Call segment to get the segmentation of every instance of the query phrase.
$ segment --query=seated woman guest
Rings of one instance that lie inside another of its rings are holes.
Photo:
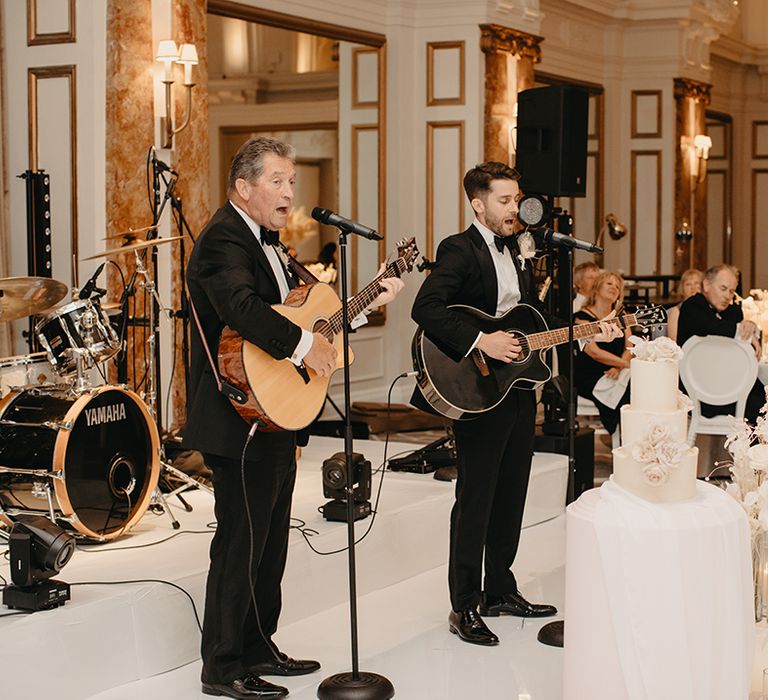
[[[702,281],[704,277],[704,273],[697,269],[692,268],[685,271],[681,276],[678,288],[678,294],[681,302],[668,310],[668,324],[667,333],[668,337],[677,342],[677,333],[680,310],[682,303],[694,295],[702,292]]]
[[[577,356],[574,367],[574,379],[578,394],[593,401],[598,409],[602,424],[609,433],[614,433],[618,424],[620,406],[629,402],[629,388],[628,383],[623,395],[613,407],[608,406],[596,398],[593,392],[598,381],[604,376],[617,380],[621,370],[630,366],[631,354],[626,344],[631,333],[628,328],[623,335],[607,343],[590,341]],[[576,323],[590,323],[604,318],[613,311],[618,313],[621,308],[624,294],[624,280],[619,274],[606,270],[598,276],[583,308],[574,315]]]

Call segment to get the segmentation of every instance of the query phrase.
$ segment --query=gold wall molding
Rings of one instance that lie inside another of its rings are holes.
[[[758,280],[757,275],[757,257],[760,251],[758,251],[758,237],[757,233],[761,215],[758,214],[758,201],[762,202],[768,194],[768,169],[758,168],[752,169],[751,182],[750,209],[750,277],[749,284],[745,285],[745,289],[759,286],[759,284],[763,284],[763,280]],[[761,199],[758,189],[758,179],[763,179],[765,176],[766,182],[764,183],[765,191]],[[765,268],[763,263],[764,257],[761,261],[761,270]]]
[[[34,67],[28,69],[28,167],[35,172],[39,167],[39,138],[38,89],[40,80],[55,79],[66,79],[68,83],[68,105],[70,133],[70,211],[71,277],[71,285],[79,286],[77,261],[79,257],[78,208],[77,132],[76,75],[76,65],[69,65]]]
[[[631,93],[631,138],[658,138],[662,136],[662,90],[633,90]],[[656,102],[655,119],[655,128],[647,130],[641,130],[639,123],[639,106],[638,102],[644,98],[655,98]]]
[[[642,203],[648,200],[638,190],[639,181],[637,171],[637,166],[639,158],[650,158],[656,161],[656,200],[655,209],[656,213],[655,230],[655,270],[643,270],[642,274],[661,274],[661,206],[662,198],[661,175],[661,162],[662,152],[658,150],[632,150],[631,155],[631,181],[630,186],[631,208],[630,233],[631,238],[630,255],[630,274],[640,274],[636,269],[637,259],[638,234],[637,227],[637,212],[648,207]]]
[[[434,218],[435,196],[434,187],[435,149],[434,142],[436,130],[449,129],[457,130],[459,142],[458,149],[458,170],[459,176],[457,186],[456,197],[458,205],[458,213],[457,220],[462,231],[465,227],[465,215],[464,194],[462,181],[465,171],[465,123],[463,119],[454,121],[427,121],[426,180],[426,257],[434,257]]]
[[[764,150],[760,148],[760,143],[762,140],[767,147],[768,145],[768,121],[752,121],[752,127],[751,150],[751,159],[768,159],[768,147]]]
[[[370,124],[353,124],[351,134],[351,218],[355,221],[359,220],[359,186],[360,170],[358,166],[359,158],[359,140],[362,132],[374,132],[378,138],[378,123]],[[351,285],[353,290],[359,290],[358,257],[358,244],[357,237],[353,235],[351,249]],[[381,231],[381,212],[377,211],[378,219],[376,223],[377,228]]]
[[[533,63],[539,63],[541,59],[541,49],[540,44],[545,38],[496,24],[480,24],[481,33],[480,48],[485,54],[506,53],[516,57],[531,59]]]
[[[351,100],[353,109],[362,108],[374,108],[378,107],[378,101],[379,93],[377,85],[377,98],[373,100],[361,100],[359,97],[359,82],[362,72],[359,66],[359,58],[363,55],[375,55],[378,63],[378,48],[364,48],[356,47],[352,49],[351,59],[352,79],[352,96]],[[378,78],[378,67],[377,65],[377,80]]]
[[[27,0],[27,46],[67,43],[72,43],[76,42],[76,0],[66,0],[68,4],[68,24],[67,29],[57,32],[39,33],[37,29],[37,4],[38,0]]]
[[[427,42],[427,106],[465,105],[465,41]],[[436,75],[434,65],[436,52],[458,50],[459,55],[458,68],[458,74],[455,81],[458,86],[458,94],[454,97],[435,97],[435,79]]]

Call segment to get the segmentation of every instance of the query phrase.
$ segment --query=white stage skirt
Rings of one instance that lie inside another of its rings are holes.
[[[745,513],[733,498],[711,485],[698,481],[696,498],[678,503],[656,504],[637,498],[608,480],[601,488],[588,491],[567,508],[564,682],[563,700],[742,700],[748,698],[755,636],[750,535]]]

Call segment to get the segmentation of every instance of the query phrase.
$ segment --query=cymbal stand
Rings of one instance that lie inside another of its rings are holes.
[[[146,371],[147,383],[144,399],[153,418],[158,422],[157,405],[157,396],[156,336],[155,331],[156,326],[155,307],[170,317],[172,310],[164,306],[160,298],[153,280],[143,263],[143,259],[138,250],[134,252],[136,263],[136,275],[141,279],[140,286],[144,288],[152,301],[149,305],[149,334],[147,339],[148,351],[148,359]],[[164,451],[161,444],[161,478],[171,476],[174,480],[181,481],[182,485],[164,494],[159,485],[153,494],[154,510],[159,504],[168,515],[171,520],[173,529],[180,529],[180,524],[173,514],[168,504],[168,497],[176,496],[188,512],[192,509],[188,502],[183,499],[181,493],[190,488],[199,488],[212,494],[212,489],[169,464],[165,459]],[[158,423],[158,432],[162,434],[162,426]]]

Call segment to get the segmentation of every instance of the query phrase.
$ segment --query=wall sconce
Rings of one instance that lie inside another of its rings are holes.
[[[693,183],[701,183],[705,180],[707,172],[707,163],[712,145],[712,140],[708,135],[702,134],[698,134],[693,139],[685,136],[681,137],[681,147],[688,152],[690,172]]]
[[[616,215],[612,213],[608,213],[605,218],[602,226],[597,236],[596,245],[603,247],[606,231],[610,238],[617,241],[621,239],[627,234],[627,227],[619,221]]]
[[[192,89],[195,84],[192,80],[192,66],[198,64],[198,57],[195,45],[187,42],[178,48],[174,40],[164,40],[159,43],[156,60],[163,63],[165,67],[163,82],[165,86],[165,117],[161,117],[162,148],[173,148],[173,136],[187,127],[190,121],[192,108]],[[186,116],[178,128],[174,128],[172,116],[173,104],[171,87],[174,83],[173,68],[173,63],[178,63],[184,66],[184,81],[183,85],[187,92]]]

